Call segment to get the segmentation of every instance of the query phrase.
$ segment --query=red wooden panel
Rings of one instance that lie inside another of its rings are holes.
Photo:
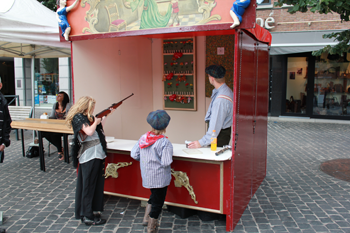
[[[175,187],[174,182],[174,178],[172,175],[172,180],[168,188],[166,200],[168,202],[191,206],[211,209],[220,210],[220,195],[221,191],[220,186],[220,164],[216,163],[216,164],[193,161],[174,160],[171,167],[176,171],[181,171],[186,173],[189,179],[189,183],[192,187],[198,203],[196,204],[190,195],[189,191],[184,187]],[[125,195],[134,197],[149,198],[150,192],[149,190],[142,187],[142,181],[139,162],[134,160],[127,154],[115,154],[109,153],[109,155],[106,159],[106,167],[108,163],[128,162],[132,162],[132,165],[118,169],[118,178],[114,178],[110,177],[105,180],[105,191],[117,194]]]
[[[233,173],[232,175],[233,170],[231,169],[233,161],[232,160],[230,161],[225,161],[224,164],[224,168],[223,183],[224,187],[223,198],[223,213],[229,215],[231,214],[232,207],[232,203],[231,199],[234,198],[230,195],[232,194],[231,189],[232,191],[233,177]]]
[[[143,188],[142,185],[141,173],[140,170],[139,163],[133,159],[127,154],[116,154],[108,153],[105,164],[111,163],[128,162],[133,164],[126,167],[119,168],[117,171],[119,176],[116,178],[108,177],[105,181],[105,189],[104,191],[126,195],[134,196],[138,197],[149,198],[150,192],[149,190]]]
[[[254,168],[255,174],[254,174],[252,191],[253,195],[257,190],[266,175],[267,144],[267,126],[268,104],[268,97],[269,75],[269,60],[268,45],[260,43],[257,47],[257,85],[258,83],[257,92],[257,102],[256,125],[254,139]]]
[[[235,78],[237,88],[235,88],[236,102],[236,107],[237,105],[234,127],[237,139],[236,151],[233,158],[234,162],[234,182],[233,199],[231,198],[233,203],[232,216],[228,216],[227,220],[232,219],[232,221],[227,223],[227,231],[233,230],[249,202],[253,194],[252,186],[257,175],[257,172],[254,167],[254,160],[256,159],[254,156],[254,133],[253,129],[255,118],[257,111],[257,93],[260,87],[258,82],[256,82],[257,72],[257,66],[256,61],[257,57],[255,49],[256,44],[256,40],[254,39],[244,31],[238,35],[238,44],[236,45]]]
[[[191,198],[186,188],[184,187],[179,188],[175,187],[173,182],[174,178],[169,186],[166,201],[183,204],[213,209],[220,210],[220,164],[214,164],[188,161],[174,160],[171,166],[175,171],[181,171],[186,172],[198,202],[196,205]]]
[[[235,50],[239,53],[237,64],[239,64],[237,68],[238,72],[237,75],[238,83],[240,80],[240,89],[237,94],[239,97],[237,98],[239,111],[237,120],[236,133],[238,133],[237,148],[234,157],[234,223],[238,222],[251,197],[251,189],[253,168],[252,164],[253,156],[253,152],[252,148],[253,144],[253,125],[254,103],[255,71],[255,64],[254,60],[255,56],[254,45],[255,41],[250,37],[244,33],[238,36],[239,40],[239,49]],[[240,73],[241,78],[238,77]]]
[[[230,200],[232,203],[232,214],[227,215],[226,230],[231,232],[237,223],[253,195],[266,175],[266,151],[267,127],[268,79],[268,46],[265,44],[260,44],[257,48],[257,41],[249,32],[243,31],[243,33],[238,32],[235,59],[235,86],[236,108],[234,114],[234,130],[236,134],[237,140],[236,150],[233,157],[233,169],[234,185],[233,196]]]

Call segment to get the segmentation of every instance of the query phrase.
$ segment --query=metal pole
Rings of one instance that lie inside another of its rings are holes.
[[[24,95],[23,104],[25,106],[27,106],[27,100],[26,93],[27,89],[26,80],[26,74],[25,70],[26,70],[25,64],[25,60],[26,59],[22,58],[22,70],[23,80],[22,78],[23,86],[23,97]],[[19,103],[18,101],[18,105],[19,107]],[[19,97],[18,100],[19,102]]]
[[[33,55],[31,59],[31,76],[32,92],[32,108],[33,110],[32,117],[35,118],[35,55]],[[35,131],[33,131],[33,143],[35,139]]]

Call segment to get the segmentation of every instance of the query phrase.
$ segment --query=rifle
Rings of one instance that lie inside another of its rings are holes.
[[[133,92],[132,94],[122,100],[117,103],[112,104],[111,106],[102,111],[95,115],[97,116],[94,117],[99,118],[101,118],[108,115],[109,113],[110,115],[111,110],[110,110],[111,108],[114,109],[118,108],[123,102],[125,100],[129,98],[134,95]]]
[[[125,100],[129,98],[134,95],[133,92],[132,94],[122,100],[117,103],[112,104],[111,106],[107,108],[95,115],[96,118],[101,118],[105,116],[106,116],[111,113],[111,108],[114,109],[118,108],[123,102]],[[85,142],[85,140],[87,136],[82,129],[81,131],[80,129],[79,134],[81,138],[83,142],[84,140]]]

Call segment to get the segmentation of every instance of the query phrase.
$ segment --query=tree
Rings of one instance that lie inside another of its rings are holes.
[[[57,10],[56,0],[39,0],[37,1],[43,4],[43,5],[52,10],[55,11]]]
[[[45,72],[52,73],[58,73],[58,59],[56,58],[43,58],[41,61],[43,68],[47,71]]]
[[[285,4],[293,6],[287,11],[292,14],[298,12],[306,12],[309,10],[313,13],[325,14],[332,13],[338,13],[340,16],[341,22],[345,21],[349,21],[350,9],[350,0],[279,0],[273,4],[276,6],[281,6]],[[334,38],[334,40],[339,42],[337,45],[333,46],[328,45],[324,48],[319,50],[312,53],[315,56],[320,56],[322,53],[327,52],[330,54],[338,54],[342,56],[346,52],[350,53],[350,30],[345,30],[341,32],[327,34],[323,35],[323,38]]]

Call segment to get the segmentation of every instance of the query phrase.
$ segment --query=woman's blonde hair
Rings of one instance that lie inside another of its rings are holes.
[[[95,105],[96,101],[91,97],[87,96],[83,96],[71,107],[66,118],[66,123],[71,129],[73,117],[77,114],[80,113],[81,113],[86,116],[87,116],[90,122],[92,122],[94,121],[92,115],[91,115]]]

